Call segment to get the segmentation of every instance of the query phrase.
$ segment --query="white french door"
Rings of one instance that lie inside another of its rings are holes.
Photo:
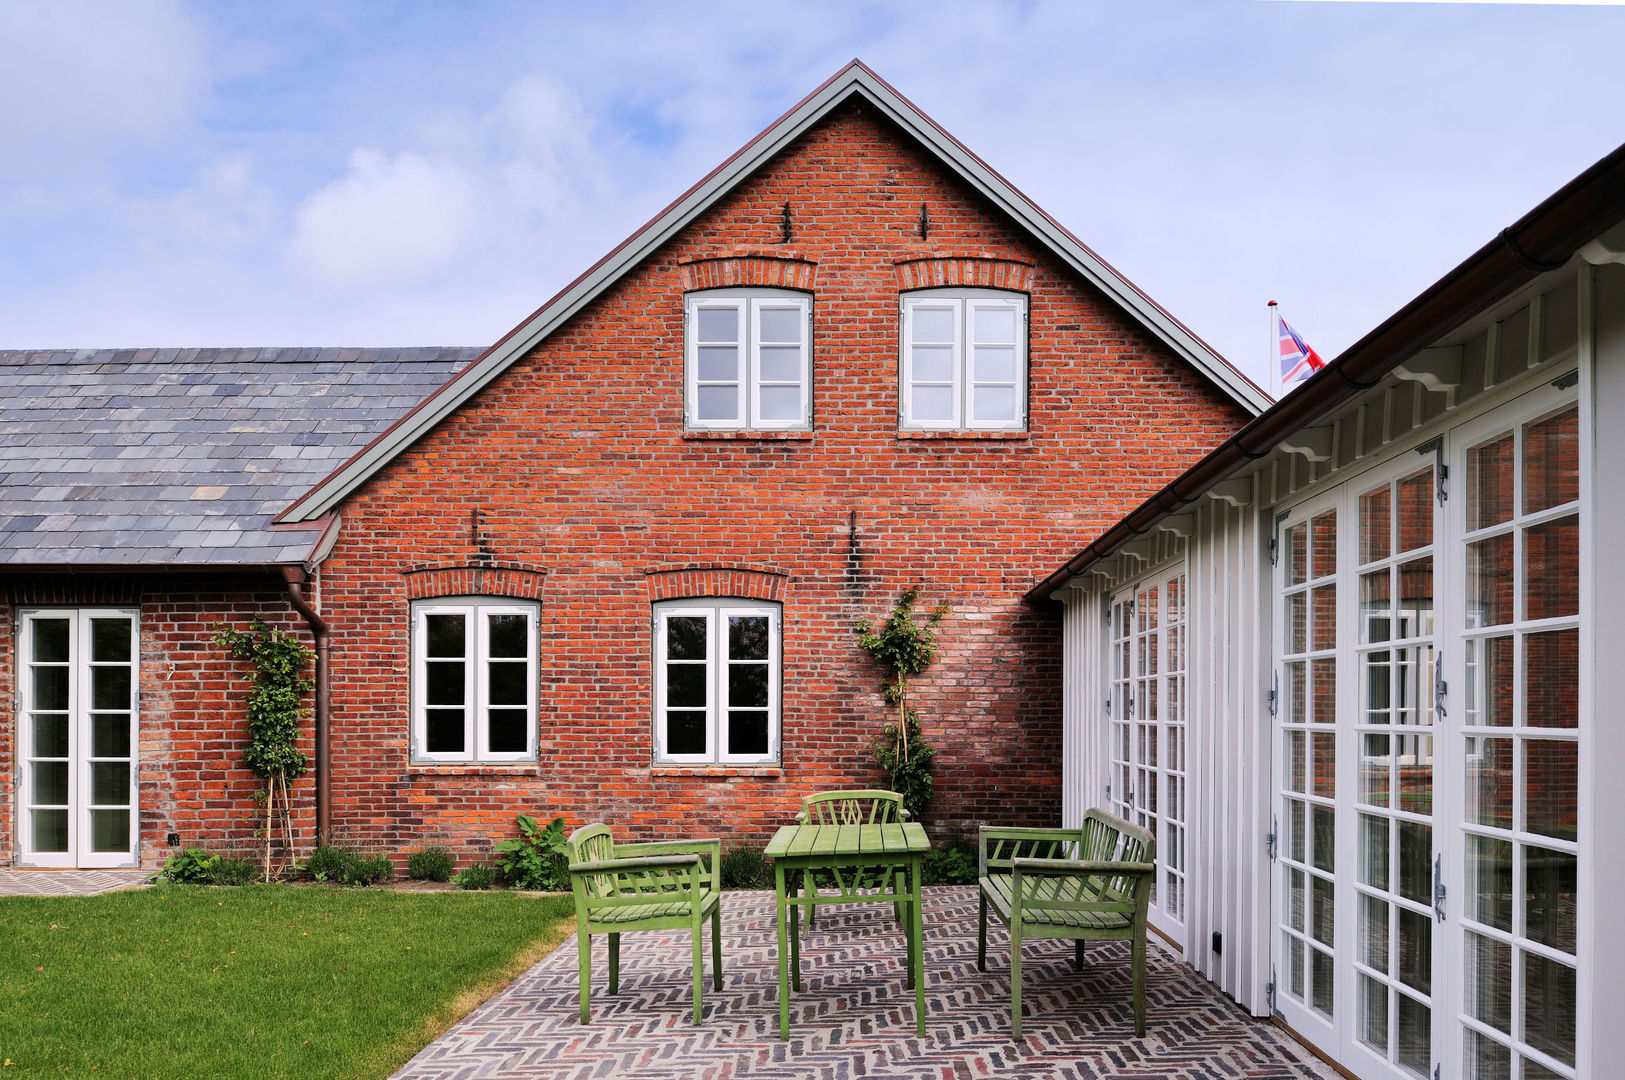
[[[1186,794],[1186,648],[1187,594],[1185,571],[1182,565],[1155,574],[1114,596],[1112,608],[1113,690],[1111,709],[1108,801],[1114,813],[1151,831],[1157,842],[1157,869],[1149,915],[1150,923],[1175,942],[1184,946],[1187,859]]]
[[[42,609],[21,612],[19,623],[19,832],[21,863],[33,866],[88,867],[128,866],[136,864],[137,807],[135,777],[137,726],[136,699],[138,652],[134,612],[96,609]]]

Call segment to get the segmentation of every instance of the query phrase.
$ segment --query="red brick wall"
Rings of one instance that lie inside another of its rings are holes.
[[[272,626],[300,633],[310,643],[305,623],[292,611],[281,579],[268,576],[207,577],[152,575],[0,575],[0,599],[9,607],[0,622],[0,701],[15,702],[16,627],[18,610],[36,606],[103,606],[138,609],[140,642],[138,772],[140,858],[143,866],[158,866],[167,857],[166,834],[176,831],[185,846],[202,845],[219,852],[246,852],[255,846],[255,831],[263,827],[263,810],[254,800],[262,782],[240,763],[245,741],[242,668],[211,640],[217,627],[225,622],[244,629],[255,614]],[[17,853],[15,726],[9,721],[0,727],[0,865],[9,865]],[[313,836],[313,781],[307,777],[294,784],[298,846],[308,846]]]
[[[344,529],[321,577],[334,632],[334,823],[349,836],[403,851],[433,839],[474,851],[509,833],[516,812],[609,822],[631,834],[700,833],[760,839],[790,816],[804,792],[878,782],[866,743],[883,719],[876,672],[854,645],[853,622],[885,615],[905,585],[924,582],[924,603],[950,602],[938,660],[919,681],[915,701],[939,754],[932,822],[1055,821],[1060,803],[1059,614],[1025,607],[1021,592],[1237,427],[1244,414],[1111,304],[880,121],[852,105],[818,126],[368,483],[343,506]],[[417,570],[488,560],[542,570],[540,765],[436,768],[409,763],[408,584]],[[651,763],[651,581],[690,564],[774,575],[783,610],[782,768],[763,769],[658,768]],[[743,274],[779,242],[784,202],[794,214],[788,271],[814,292],[814,433],[785,437],[683,435],[683,284],[701,272]],[[899,279],[934,274],[1031,283],[1030,435],[967,439],[899,436],[897,376]],[[917,235],[921,203],[929,205],[930,238]]]

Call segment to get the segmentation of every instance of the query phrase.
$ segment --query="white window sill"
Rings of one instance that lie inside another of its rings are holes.
[[[953,429],[939,430],[900,429],[895,433],[898,440],[961,440],[1030,441],[1030,432],[1026,430],[957,430]]]
[[[653,765],[650,776],[662,778],[705,779],[743,779],[780,778],[782,774],[782,767],[776,764],[770,765],[697,765],[687,766],[668,763]]]
[[[779,441],[809,441],[815,439],[815,432],[811,430],[743,429],[685,429],[681,434],[681,438],[688,440],[756,440]]]

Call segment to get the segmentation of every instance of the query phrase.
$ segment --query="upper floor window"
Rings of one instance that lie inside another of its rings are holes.
[[[656,605],[655,677],[656,759],[675,763],[764,762],[777,759],[779,738],[780,612],[778,605],[747,600],[704,598],[670,601]]]
[[[507,762],[536,760],[537,608],[534,604],[499,598],[449,598],[413,604],[412,653],[413,759],[428,762]]]
[[[950,289],[913,292],[903,296],[903,332],[901,374],[901,427],[916,430],[1022,430],[1026,423],[1026,376],[1027,300],[1024,295],[981,289]]]
[[[803,430],[811,428],[810,328],[812,298],[801,293],[766,288],[689,293],[686,298],[686,426],[695,429],[736,430]]]

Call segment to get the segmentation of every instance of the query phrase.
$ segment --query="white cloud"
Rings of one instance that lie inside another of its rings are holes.
[[[349,286],[419,282],[446,274],[457,256],[480,242],[486,233],[488,195],[479,177],[454,161],[405,151],[389,157],[377,151],[362,149],[352,155],[348,173],[310,195],[298,207],[288,257],[292,268],[328,285]]]

